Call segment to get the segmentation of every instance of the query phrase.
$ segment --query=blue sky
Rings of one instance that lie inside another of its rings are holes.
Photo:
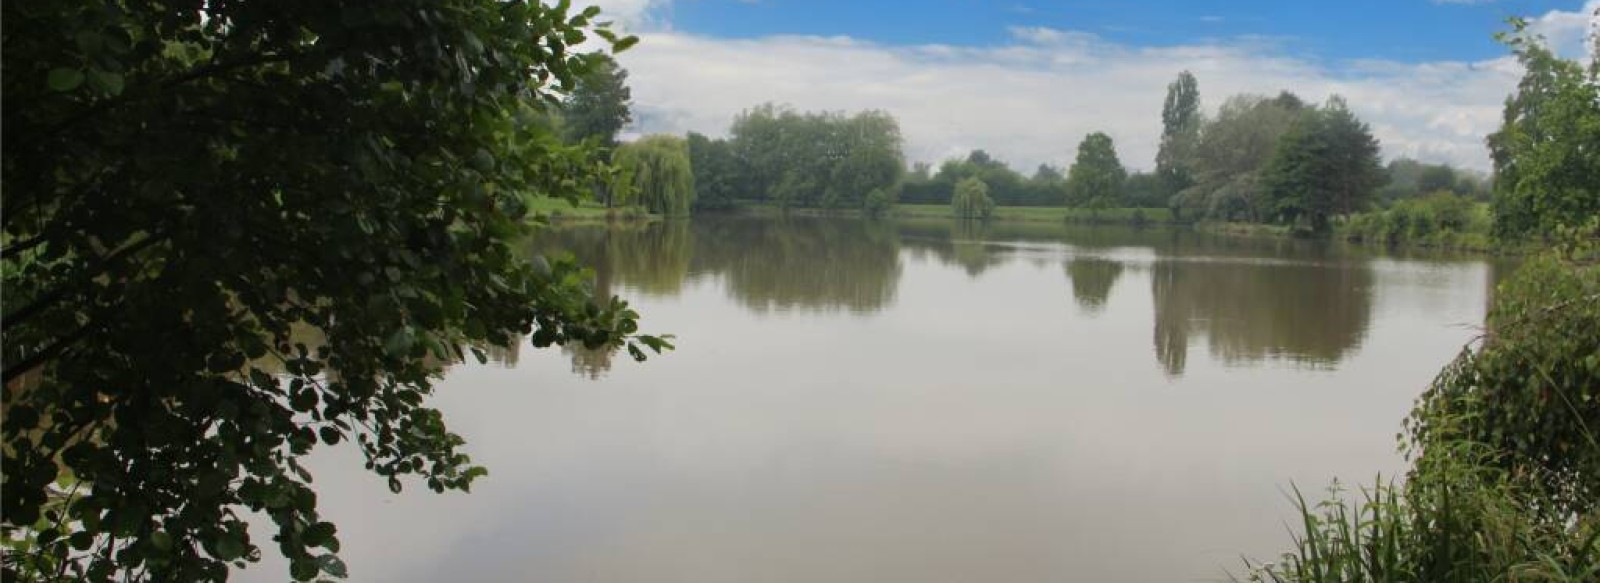
[[[1110,41],[1137,46],[1181,45],[1228,37],[1257,36],[1281,39],[1286,47],[1308,58],[1339,59],[1385,59],[1403,62],[1490,59],[1504,52],[1491,38],[1509,16],[1543,14],[1555,9],[1576,10],[1582,2],[1539,0],[1512,1],[1359,0],[1315,3],[1283,0],[1203,1],[1164,0],[1125,2],[1102,0],[1058,1],[1032,0],[936,0],[918,1],[810,0],[689,0],[673,3],[667,13],[675,30],[726,38],[754,38],[784,34],[843,36],[889,44],[990,45],[1007,41],[1010,26],[1031,26],[1094,33]]]
[[[935,163],[980,148],[1026,172],[1041,164],[1067,166],[1084,134],[1098,131],[1112,135],[1123,163],[1134,170],[1152,168],[1160,131],[1159,113],[1166,86],[1180,71],[1191,70],[1199,80],[1203,110],[1210,114],[1233,95],[1293,92],[1313,103],[1338,94],[1369,124],[1388,158],[1406,157],[1487,171],[1490,165],[1483,137],[1497,128],[1504,100],[1521,75],[1520,66],[1491,38],[1511,15],[1523,16],[1565,56],[1582,56],[1594,13],[1600,15],[1600,0],[1363,0],[1328,2],[1163,0],[1146,2],[1009,0],[929,0],[921,2],[874,2],[867,0],[577,0],[595,3],[643,42],[618,57],[630,74],[635,118],[629,134],[698,132],[721,137],[739,111],[767,102],[808,111],[884,110],[899,119],[908,160]]]

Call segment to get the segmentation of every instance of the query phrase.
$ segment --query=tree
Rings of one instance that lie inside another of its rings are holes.
[[[995,205],[988,193],[988,186],[978,178],[966,178],[956,184],[951,204],[956,217],[963,219],[987,219],[991,215]]]
[[[1455,187],[1457,182],[1454,170],[1448,166],[1439,165],[1430,166],[1422,171],[1417,180],[1417,188],[1421,193],[1430,194],[1442,191],[1452,191]]]
[[[749,194],[785,206],[836,208],[861,208],[868,193],[877,188],[889,189],[899,182],[904,170],[901,136],[897,121],[885,112],[870,110],[847,116],[841,113],[800,113],[768,103],[743,112],[735,118],[730,131],[733,152],[748,173]]]
[[[875,188],[867,196],[864,201],[863,211],[870,218],[881,218],[886,216],[892,212],[895,204],[893,195],[889,192],[881,188]]]
[[[625,200],[636,200],[650,212],[671,216],[688,215],[695,196],[695,177],[691,166],[689,149],[686,140],[672,135],[656,134],[619,146],[612,158],[622,174],[625,185]]]
[[[636,358],[668,346],[658,338],[635,335],[637,315],[621,300],[591,297],[581,270],[569,260],[526,260],[519,251],[527,226],[524,196],[575,197],[603,171],[587,148],[566,146],[535,119],[596,64],[594,56],[568,50],[595,34],[619,51],[635,43],[593,23],[599,11],[485,0],[154,3],[17,1],[4,3],[3,247],[4,470],[5,580],[219,580],[260,554],[244,515],[264,512],[295,579],[343,575],[335,526],[319,518],[310,476],[298,461],[318,446],[352,442],[393,491],[421,482],[433,490],[466,489],[481,475],[437,411],[425,406],[441,364],[529,338],[533,345],[626,346]]]
[[[1117,158],[1112,140],[1107,134],[1096,132],[1086,136],[1079,146],[1075,162],[1069,170],[1066,188],[1069,203],[1078,206],[1098,209],[1115,207],[1121,204],[1122,189],[1127,177],[1126,171]]]
[[[1204,124],[1193,167],[1194,185],[1176,194],[1172,205],[1195,218],[1206,216],[1228,220],[1260,220],[1265,212],[1257,174],[1275,150],[1278,140],[1300,116],[1299,99],[1282,93],[1277,99],[1270,99],[1256,95],[1238,95],[1228,98],[1220,108],[1216,118]]]
[[[1127,206],[1138,208],[1163,208],[1167,206],[1168,198],[1163,182],[1157,174],[1144,172],[1135,172],[1129,174],[1124,184],[1123,190]]]
[[[1600,64],[1586,71],[1578,62],[1559,58],[1527,31],[1525,22],[1515,21],[1513,33],[1499,37],[1516,55],[1526,71],[1515,94],[1506,99],[1501,129],[1487,138],[1495,170],[1493,189],[1494,231],[1497,237],[1513,239],[1550,234],[1561,224],[1573,225],[1600,212],[1600,149]]]
[[[593,140],[606,150],[616,147],[618,133],[631,122],[631,90],[626,84],[628,73],[613,58],[600,54],[592,67],[577,79],[576,86],[562,107],[563,129],[568,140],[574,142]]]
[[[1196,78],[1188,71],[1183,71],[1168,87],[1162,111],[1163,130],[1156,161],[1156,174],[1165,188],[1166,196],[1171,196],[1194,184],[1193,169],[1195,150],[1200,141],[1202,119],[1200,109],[1200,100]]]
[[[719,139],[713,140],[696,132],[688,132],[687,143],[691,168],[694,174],[695,194],[693,205],[695,209],[731,209],[739,197],[744,173],[727,140]]]
[[[1281,220],[1292,223],[1301,218],[1308,219],[1314,232],[1328,232],[1331,217],[1363,210],[1386,178],[1379,156],[1379,145],[1366,125],[1353,115],[1340,97],[1334,96],[1322,108],[1306,110],[1281,139],[1261,176],[1262,185],[1269,200],[1272,212]]]

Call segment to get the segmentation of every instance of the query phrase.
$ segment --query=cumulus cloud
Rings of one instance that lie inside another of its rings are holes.
[[[630,71],[638,133],[695,131],[723,136],[736,113],[764,101],[786,104],[800,110],[886,110],[900,120],[910,160],[935,162],[979,147],[1027,172],[1040,162],[1066,166],[1075,155],[1076,144],[1089,132],[1105,131],[1114,138],[1124,163],[1132,168],[1151,168],[1159,140],[1159,114],[1167,83],[1185,68],[1196,73],[1207,112],[1212,112],[1227,96],[1239,93],[1275,94],[1285,88],[1314,103],[1338,93],[1372,126],[1388,157],[1406,156],[1485,170],[1490,166],[1482,138],[1497,127],[1503,99],[1514,87],[1521,70],[1509,56],[1482,62],[1401,63],[1382,60],[1328,63],[1294,55],[1269,38],[1220,39],[1183,46],[1143,47],[1118,44],[1086,32],[1030,27],[1012,28],[1010,40],[993,46],[887,45],[846,37],[778,36],[750,39],[724,39],[677,32],[658,26],[641,34],[641,46],[619,58]],[[1554,42],[1566,42],[1576,13],[1579,46],[1592,9],[1580,13],[1553,12],[1532,21]],[[660,0],[630,0],[646,23]]]
[[[1582,8],[1574,12],[1555,10],[1528,20],[1529,30],[1543,36],[1555,51],[1565,57],[1574,58],[1585,56],[1587,52],[1586,42],[1600,17],[1600,0],[1589,0]]]

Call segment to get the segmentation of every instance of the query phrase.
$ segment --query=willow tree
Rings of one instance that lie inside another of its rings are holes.
[[[621,171],[625,185],[624,200],[637,202],[651,212],[672,216],[688,215],[695,198],[695,177],[691,166],[687,142],[683,138],[658,133],[618,147],[612,159]]]
[[[987,185],[981,180],[977,178],[965,178],[955,185],[951,205],[956,218],[969,219],[986,219],[992,214],[995,204],[989,195]]]
[[[440,366],[486,346],[577,344],[592,348],[624,345],[639,359],[661,340],[635,335],[637,315],[621,300],[591,297],[580,269],[570,261],[526,261],[516,250],[525,232],[525,196],[576,197],[603,173],[588,150],[567,146],[538,120],[593,66],[595,56],[571,50],[595,35],[618,50],[634,43],[594,23],[599,10],[491,0],[141,2],[18,0],[3,3],[3,246],[4,479],[4,580],[218,580],[261,556],[258,533],[245,518],[260,512],[294,579],[344,575],[335,526],[321,518],[303,458],[319,445],[355,447],[393,492],[422,483],[434,491],[465,490],[481,475],[437,411],[426,405]]]

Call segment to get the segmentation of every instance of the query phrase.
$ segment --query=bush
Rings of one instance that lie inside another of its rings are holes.
[[[1246,562],[1247,580],[1279,582],[1475,582],[1510,581],[1589,582],[1600,580],[1600,548],[1595,545],[1600,526],[1593,518],[1570,525],[1543,519],[1525,510],[1541,498],[1517,487],[1506,475],[1470,461],[1471,453],[1461,450],[1448,464],[1431,467],[1427,475],[1415,475],[1404,485],[1378,483],[1361,491],[1355,501],[1347,501],[1336,483],[1327,501],[1311,506],[1296,492],[1304,534],[1294,540],[1294,550],[1279,557],[1276,563]]]
[[[1461,239],[1460,235],[1470,233],[1487,235],[1489,227],[1488,219],[1482,216],[1473,202],[1446,191],[1440,191],[1425,197],[1401,200],[1386,210],[1353,215],[1344,227],[1346,237],[1350,240],[1381,243],[1390,245],[1415,244],[1434,246],[1449,246]]]
[[[1483,342],[1451,362],[1422,396],[1406,423],[1407,449],[1415,462],[1404,486],[1377,484],[1353,503],[1336,496],[1313,507],[1297,496],[1305,532],[1278,564],[1247,563],[1249,581],[1333,581],[1600,581],[1600,449],[1594,429],[1600,428],[1600,220],[1595,220],[1575,242],[1534,258],[1497,291]]]
[[[882,189],[873,189],[865,198],[863,204],[863,210],[866,215],[872,218],[879,218],[888,214],[893,209],[895,202],[892,195]]]
[[[1600,263],[1600,247],[1593,240],[1539,255],[1523,266],[1515,277],[1501,286],[1489,315],[1489,332],[1478,351],[1464,351],[1422,396],[1407,425],[1424,458],[1447,443],[1466,442],[1483,444],[1502,454],[1492,462],[1510,472],[1529,477],[1550,496],[1550,507],[1572,513],[1600,507],[1600,446],[1595,439],[1600,427]]]

